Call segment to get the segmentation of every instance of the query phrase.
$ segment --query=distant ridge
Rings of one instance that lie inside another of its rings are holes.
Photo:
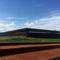
[[[24,29],[20,29],[9,31],[1,33],[0,32],[0,36],[20,36],[33,37],[55,37],[53,38],[58,37],[60,38],[60,31],[50,30],[39,29],[31,28],[22,28]]]
[[[10,31],[3,32],[1,33],[12,32],[20,31],[24,31],[27,32],[25,31],[30,30],[41,31],[45,31],[56,32],[60,32],[60,31],[52,30],[42,29],[30,28],[21,28],[23,29],[18,29]]]

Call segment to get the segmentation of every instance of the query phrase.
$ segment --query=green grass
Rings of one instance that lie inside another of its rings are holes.
[[[9,43],[13,43],[14,42],[18,43],[21,42],[19,43],[31,42],[60,42],[60,38],[31,38],[20,36],[18,37],[2,37],[0,38],[0,42],[1,42],[5,43],[3,42]]]

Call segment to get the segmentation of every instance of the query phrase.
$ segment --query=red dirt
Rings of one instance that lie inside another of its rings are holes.
[[[28,44],[30,45],[10,45],[4,46],[0,46],[0,50],[3,49],[7,49],[18,48],[24,48],[28,47],[26,48],[30,47],[34,47],[45,46],[55,46],[56,45],[56,46],[60,45],[60,44],[37,44],[38,45],[34,44],[32,45]]]
[[[0,60],[48,60],[53,58],[60,57],[60,44],[45,44],[44,46],[43,44],[38,44],[38,45],[13,45],[11,46],[9,45],[9,46],[0,46]],[[16,53],[16,51],[22,51],[22,53],[21,52]],[[4,55],[5,52],[7,55]],[[18,50],[15,50],[17,48]],[[25,48],[24,51],[23,48]],[[9,49],[12,49],[12,50],[9,50]],[[1,52],[1,50],[4,50]],[[7,53],[10,52],[9,54]],[[35,47],[36,47],[36,50]],[[46,46],[48,46],[46,47]],[[55,46],[57,46],[55,47]],[[32,47],[34,47],[32,48]],[[15,49],[13,50],[13,49]],[[13,51],[11,52],[11,51]],[[59,47],[58,46],[59,46]],[[19,49],[18,48],[19,48]],[[21,48],[22,48],[22,49]],[[5,50],[4,49],[5,49]],[[8,50],[7,49],[8,49]],[[21,50],[20,49],[21,49]],[[29,49],[30,49],[30,50]],[[6,50],[7,50],[7,51]],[[6,52],[5,51],[6,51]],[[28,52],[27,51],[28,51]],[[13,53],[14,52],[14,53]],[[10,54],[11,53],[11,54]],[[12,53],[13,53],[13,54]],[[14,54],[15,53],[15,54]],[[10,54],[10,55],[9,54]],[[60,59],[59,60],[60,60]]]

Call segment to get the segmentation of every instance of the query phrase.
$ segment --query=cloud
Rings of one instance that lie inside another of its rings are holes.
[[[50,16],[60,16],[60,10],[54,10],[48,13],[50,13]]]
[[[24,27],[20,21],[20,26],[19,23],[17,23],[18,20],[27,19],[27,17],[20,17],[22,18],[18,17],[16,17],[10,16],[12,17],[7,17],[0,19],[0,32],[11,31],[12,30],[19,29],[23,27]]]
[[[52,17],[42,18],[38,19],[32,22],[27,22],[23,25],[26,26],[24,27],[31,28],[43,29],[50,30],[59,30],[60,32],[60,16],[50,16]]]
[[[0,21],[0,32],[3,32],[12,30],[17,29],[17,28],[14,22],[7,23],[9,22],[5,21]]]
[[[13,16],[12,16],[4,18],[6,19],[10,19],[8,20],[15,19],[17,18]]]
[[[4,18],[10,20],[21,19],[22,20],[23,19],[27,19],[27,17],[20,17],[11,16]]]
[[[60,32],[60,16],[52,16],[50,17],[42,18],[29,22],[25,22],[24,24],[16,25],[15,21],[10,21],[10,22],[2,20],[0,20],[0,32],[11,31],[12,30],[24,28],[35,28],[40,29],[53,30],[59,30]]]
[[[33,20],[31,22],[24,22],[24,23],[22,23],[20,22],[19,24],[13,19],[17,17],[10,17],[8,19],[10,19],[10,20],[7,20],[5,19],[5,20],[2,20],[0,19],[0,32],[11,31],[11,30],[15,30],[15,29],[21,29],[21,28],[37,28],[37,29],[56,30],[60,31],[60,15],[59,15],[60,13],[59,14],[56,12],[56,13],[53,13],[54,11],[46,17],[44,18],[44,17],[36,20]],[[12,20],[11,19],[12,19]],[[17,20],[17,19],[16,20]],[[11,21],[10,20],[11,20]],[[30,21],[30,20],[29,21]]]

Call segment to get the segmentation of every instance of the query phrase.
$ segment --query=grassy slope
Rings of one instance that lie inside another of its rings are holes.
[[[33,38],[21,37],[4,37],[2,38],[1,36],[0,41],[1,42],[20,42],[20,43],[24,42],[22,43],[27,42],[60,42],[60,39],[54,38]]]

